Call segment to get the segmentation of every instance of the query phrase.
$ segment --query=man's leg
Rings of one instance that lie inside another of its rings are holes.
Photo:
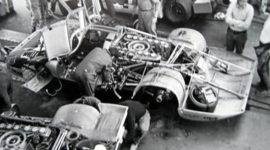
[[[31,30],[33,33],[36,29],[39,17],[40,12],[39,11],[39,5],[41,5],[37,2],[32,2],[32,4],[30,8],[31,12],[31,28],[32,26]]]
[[[227,33],[226,41],[227,43],[226,42],[227,48],[226,47],[227,51],[234,51],[234,41],[235,43],[234,38],[234,34],[232,30],[228,28]]]
[[[247,34],[245,33],[241,33],[237,35],[236,36],[236,53],[241,54],[242,54],[245,46],[245,44],[247,40]]]
[[[153,22],[153,18],[152,11],[146,11],[144,16],[144,20],[145,28],[146,32],[151,33],[149,34],[157,35],[156,30],[156,23]]]
[[[139,128],[141,132],[141,133],[140,137],[139,137],[134,140],[135,144],[132,144],[130,150],[136,150],[140,142],[147,134],[149,130],[150,124],[150,119],[151,119],[150,114],[147,109],[146,112],[144,115],[144,116],[141,117],[138,123]]]
[[[1,80],[0,85],[0,101],[1,111],[5,111],[10,110],[12,103],[11,99],[12,91],[12,83],[11,83],[12,81],[11,76],[7,75],[8,74],[1,73],[0,76]]]
[[[105,0],[108,10],[109,15],[112,17],[116,17],[116,14],[114,6],[112,0]]]
[[[37,19],[34,13],[35,12],[31,12],[31,32],[35,32],[36,30]]]
[[[263,56],[265,56],[261,58],[258,60],[263,62],[259,62],[263,64],[262,67],[261,65],[259,69],[258,67],[258,70],[261,80],[264,85],[266,89],[266,90],[270,90],[270,50],[266,51],[265,51]]]
[[[145,32],[146,32],[144,22],[144,13],[139,10],[138,14],[138,18],[139,30]]]
[[[151,20],[151,24],[150,33],[157,36],[156,25],[155,21],[154,23],[153,20]]]
[[[38,7],[39,21],[39,28],[42,28],[45,22],[43,21],[45,20],[44,11],[43,4],[44,6],[43,1],[44,0],[40,0],[42,1],[40,2]]]

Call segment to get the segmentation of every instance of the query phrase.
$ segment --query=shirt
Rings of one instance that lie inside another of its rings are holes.
[[[264,24],[263,28],[260,35],[260,41],[264,44],[270,43],[270,14]]]
[[[237,32],[245,31],[248,29],[251,24],[254,14],[254,10],[252,6],[251,5],[247,3],[245,7],[244,8],[240,8],[236,2],[231,2],[227,10],[226,17],[226,22],[233,31],[239,31]]]
[[[152,5],[155,5],[159,3],[159,0],[138,0],[138,5],[139,9],[143,11],[152,10],[154,9],[154,6]]]

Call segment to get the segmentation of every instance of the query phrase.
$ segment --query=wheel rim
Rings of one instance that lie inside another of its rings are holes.
[[[185,15],[186,13],[182,6],[182,5],[175,3],[171,3],[169,9],[168,8],[168,13],[171,14],[172,17],[174,18],[178,18],[178,20],[182,20],[181,19],[186,17]]]

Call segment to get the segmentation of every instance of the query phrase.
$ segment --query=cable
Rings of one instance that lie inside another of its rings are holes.
[[[51,94],[47,88],[46,91],[46,92],[48,95],[53,97],[54,96],[62,89],[62,84],[60,80],[59,69],[58,70],[59,61],[56,66],[57,72],[56,70],[57,74],[57,78],[60,85],[60,87],[54,91],[56,92],[52,94]]]

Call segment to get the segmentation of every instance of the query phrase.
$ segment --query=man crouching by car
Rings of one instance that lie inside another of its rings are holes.
[[[90,52],[78,66],[76,69],[75,74],[75,78],[77,81],[79,85],[79,87],[82,93],[80,94],[88,96],[94,96],[95,94],[96,87],[104,82],[110,83],[112,79],[111,77],[112,71],[112,60],[111,55],[115,55],[115,54],[111,52],[117,52],[111,48],[110,51],[105,50],[99,47],[96,47]]]
[[[12,87],[12,83],[11,85],[12,80],[10,76],[11,75],[9,75],[5,73],[0,73],[0,102],[0,114],[6,111],[9,111],[11,109],[12,105],[11,99]]]

